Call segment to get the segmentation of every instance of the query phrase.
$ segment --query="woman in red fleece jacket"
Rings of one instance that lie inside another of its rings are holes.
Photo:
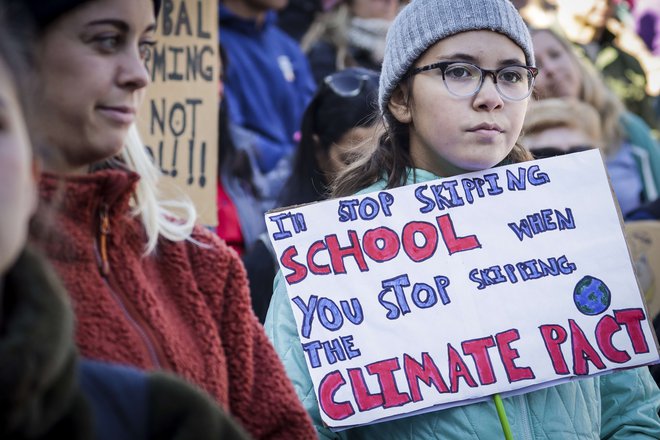
[[[173,204],[159,199],[155,190],[158,176],[137,136],[134,121],[150,77],[143,62],[154,39],[155,17],[161,2],[156,0],[16,0],[36,22],[36,61],[42,93],[32,118],[33,130],[52,153],[43,158],[45,171],[40,186],[42,206],[48,208],[47,228],[35,224],[33,238],[44,248],[71,295],[77,319],[76,341],[84,357],[127,364],[148,370],[161,369],[175,372],[209,392],[257,439],[304,439],[317,437],[273,348],[252,311],[244,268],[237,255],[213,234],[194,224],[194,211],[186,202],[178,205],[187,209],[187,218],[175,217],[166,209]]]

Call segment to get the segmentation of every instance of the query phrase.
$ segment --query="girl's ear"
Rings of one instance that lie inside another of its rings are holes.
[[[412,119],[409,103],[409,99],[408,95],[409,91],[408,88],[404,88],[401,84],[396,87],[391,96],[388,105],[388,109],[392,114],[400,123],[405,124],[411,123]]]

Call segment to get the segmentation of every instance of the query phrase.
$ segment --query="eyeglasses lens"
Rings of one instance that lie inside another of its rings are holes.
[[[460,97],[465,97],[474,95],[482,84],[482,70],[475,65],[459,63],[453,63],[447,67],[444,73],[444,77],[445,83],[449,91],[453,94]],[[530,93],[533,81],[533,76],[528,70],[523,67],[517,66],[511,66],[498,71],[497,76],[496,87],[499,93],[505,98],[512,100],[521,100],[527,97]]]

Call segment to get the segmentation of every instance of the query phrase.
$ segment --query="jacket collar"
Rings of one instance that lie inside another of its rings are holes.
[[[131,197],[139,180],[139,175],[130,171],[115,169],[105,169],[84,175],[69,175],[65,176],[46,173],[42,175],[39,185],[41,200],[58,211],[66,213],[73,213],[79,221],[87,221],[95,219],[101,206],[107,207],[108,213],[112,216],[125,213],[130,209],[129,205]]]

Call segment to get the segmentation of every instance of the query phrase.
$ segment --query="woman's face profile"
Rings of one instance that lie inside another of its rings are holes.
[[[115,155],[122,149],[128,129],[136,121],[136,114],[144,95],[144,90],[150,79],[144,61],[154,40],[155,22],[152,0],[91,0],[70,11],[48,26],[38,41],[37,60],[43,95],[40,102],[36,125],[47,144],[57,149],[63,160],[62,168],[54,171],[69,173],[86,170],[89,165]]]

